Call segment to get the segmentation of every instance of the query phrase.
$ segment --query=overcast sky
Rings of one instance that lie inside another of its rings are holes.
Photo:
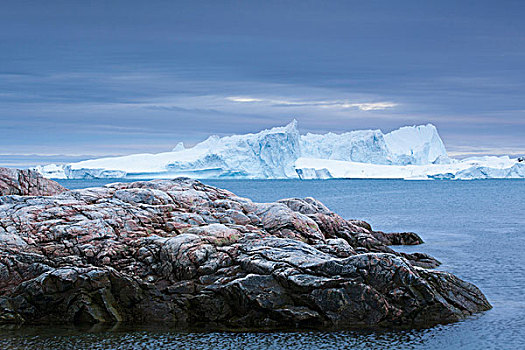
[[[125,1],[2,1],[0,13],[0,165],[27,165],[33,162],[68,161],[85,157],[171,150],[180,140],[189,146],[213,134],[223,135],[252,132],[298,120],[300,132],[342,132],[357,129],[379,128],[386,132],[404,125],[432,123],[436,125],[451,155],[484,154],[525,154],[525,1],[238,1]]]

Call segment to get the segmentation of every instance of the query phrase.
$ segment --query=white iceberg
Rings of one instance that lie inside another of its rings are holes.
[[[420,165],[411,164],[407,165],[388,165],[308,158],[300,158],[295,162],[299,175],[302,179],[317,179],[322,177],[315,176],[316,172],[323,174],[323,178],[357,178],[426,180],[427,179],[450,179],[463,180],[497,178],[525,178],[525,165],[507,157],[484,157],[484,159],[472,158],[459,161],[452,160],[445,164],[436,163],[432,164]]]
[[[179,144],[174,151],[155,154],[136,154],[127,156],[96,159],[83,161],[62,166],[63,172],[59,177],[66,178],[97,178],[118,177],[141,178],[162,178],[178,176],[201,178],[288,178],[298,177],[293,164],[300,157],[300,137],[295,121],[284,127],[277,127],[254,134],[236,135],[224,137],[212,136],[191,148],[185,148]],[[52,170],[56,176],[56,165],[36,167],[46,177],[52,175],[48,170]]]
[[[430,164],[437,161],[446,162],[448,158],[447,151],[434,125],[427,125],[403,127],[384,135],[380,130],[361,130],[338,134],[333,133],[321,134],[307,134],[301,137],[301,157],[335,160],[387,165]]]
[[[185,147],[183,142],[179,142],[172,150],[172,152],[177,152],[185,150]]]
[[[436,163],[448,163],[449,159],[444,145],[434,125],[428,124],[419,126],[407,126],[391,132],[384,136],[387,147],[392,154],[395,164],[403,165],[410,164],[422,165]]]
[[[181,141],[171,152],[152,154],[138,154],[89,160],[63,165],[51,164],[35,168],[47,178],[167,178],[179,176],[198,178],[225,178],[270,179],[295,178],[308,179],[347,178],[450,179],[501,178],[525,178],[525,164],[508,157],[481,157],[458,160],[450,159],[435,126],[430,124],[404,127],[386,134],[379,130],[362,130],[343,133],[312,134],[300,135],[295,120],[286,126],[269,129],[254,134],[236,135],[224,137],[212,136],[191,148],[186,148]]]

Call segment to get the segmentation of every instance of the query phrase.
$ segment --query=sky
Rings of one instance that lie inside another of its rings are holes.
[[[386,132],[402,126],[431,123],[437,127],[450,155],[460,157],[479,154],[525,155],[525,2],[521,1],[136,1],[2,1],[0,16],[0,166],[26,166],[106,156],[171,150],[181,140],[188,147],[214,134],[223,135],[252,132],[288,123],[295,118],[302,133],[343,132],[358,129],[380,129]]]

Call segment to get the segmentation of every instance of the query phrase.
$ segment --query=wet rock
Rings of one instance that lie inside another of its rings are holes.
[[[481,292],[474,286],[447,273],[422,268],[435,267],[440,263],[429,255],[398,253],[387,245],[419,244],[423,241],[414,233],[386,233],[373,231],[367,222],[344,219],[313,198],[292,198],[273,203],[255,203],[226,191],[187,178],[116,184],[37,197],[0,196],[0,323],[38,323],[161,322],[180,327],[206,326],[220,328],[341,328],[386,325],[418,326],[455,321],[491,307]]]

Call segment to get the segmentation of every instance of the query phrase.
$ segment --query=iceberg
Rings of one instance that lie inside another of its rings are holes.
[[[436,163],[445,163],[450,162],[444,144],[439,135],[435,126],[431,124],[426,125],[402,127],[387,134],[384,137],[387,147],[392,154],[395,164],[403,165],[412,164],[422,165]]]
[[[415,126],[406,126],[385,134],[380,130],[360,130],[342,133],[308,134],[300,135],[295,120],[285,126],[273,128],[256,133],[221,137],[214,135],[192,147],[186,147],[180,141],[172,151],[154,154],[148,153],[88,160],[64,165],[49,164],[34,168],[47,178],[77,179],[94,178],[168,178],[180,176],[203,179],[210,178],[281,179],[291,178],[310,179],[353,178],[445,179],[525,178],[525,163],[506,157],[477,157],[460,160],[450,158],[435,126],[431,124]]]
[[[392,164],[393,159],[392,154],[389,150],[383,134],[380,130],[360,130],[339,134],[332,133],[322,134],[313,134],[309,133],[301,137],[301,157],[308,158],[328,159],[333,160],[381,164]]]
[[[56,165],[39,166],[35,169],[47,177],[58,176],[62,178],[71,178],[75,179],[90,178],[126,177],[131,178],[166,178],[180,176],[185,176],[195,178],[295,178],[297,174],[294,167],[294,162],[300,157],[300,136],[295,121],[283,127],[277,127],[254,134],[238,135],[222,137],[212,136],[191,148],[185,148],[180,142],[173,151],[155,154],[136,154],[119,157],[112,157],[83,161],[62,166],[62,173],[58,174]]]
[[[399,179],[416,180],[439,179],[462,180],[499,178],[499,179],[520,178],[525,178],[525,164],[506,157],[487,157],[483,159],[471,158],[460,161],[451,159],[449,163],[443,164],[437,163],[422,165],[411,164],[407,165],[389,165],[320,159],[308,158],[299,158],[296,162],[296,168],[301,179],[321,179],[313,174],[322,173],[324,178],[359,178],[382,179]]]
[[[185,150],[185,147],[183,142],[179,142],[176,146],[176,147],[173,148],[172,152],[176,152]]]
[[[376,164],[393,165],[404,165],[413,164],[420,165],[436,163],[446,163],[450,161],[443,143],[434,125],[428,124],[417,126],[409,126],[384,134],[379,130],[361,130],[338,134],[333,133],[321,134],[307,134],[301,137],[301,157]]]

